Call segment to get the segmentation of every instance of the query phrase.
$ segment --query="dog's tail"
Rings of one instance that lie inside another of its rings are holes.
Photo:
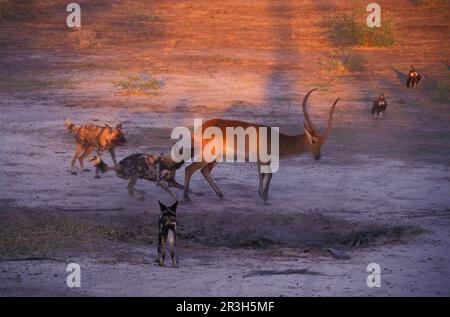
[[[68,131],[72,133],[76,133],[78,131],[79,127],[80,126],[77,126],[72,122],[70,118],[69,118],[65,120],[64,125],[68,130]]]

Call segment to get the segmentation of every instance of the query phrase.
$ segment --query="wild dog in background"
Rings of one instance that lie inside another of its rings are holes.
[[[413,65],[411,65],[410,68],[407,78],[407,80],[406,84],[407,88],[415,88],[418,84],[421,78],[421,76],[415,69]]]
[[[109,151],[115,165],[117,165],[114,148],[126,142],[121,122],[114,128],[107,125],[103,126],[104,127],[91,124],[88,124],[77,126],[69,119],[67,119],[64,124],[70,132],[75,134],[75,138],[77,147],[75,154],[71,162],[71,174],[76,176],[75,168],[76,160],[79,159],[81,170],[85,171],[89,171],[88,169],[84,169],[83,165],[83,161],[96,147],[98,157],[105,150]],[[95,177],[99,178],[98,168],[96,170]]]
[[[100,172],[104,173],[110,171],[115,171],[118,177],[129,180],[127,188],[130,196],[134,196],[134,191],[143,194],[145,193],[134,188],[139,178],[155,182],[159,186],[165,190],[177,201],[177,196],[169,189],[172,187],[183,189],[184,186],[176,182],[175,177],[176,170],[178,170],[184,163],[183,161],[175,164],[170,155],[163,156],[147,155],[138,153],[126,157],[120,161],[118,165],[111,167],[104,163],[100,156],[91,157],[90,160]],[[143,200],[143,197],[137,197],[138,199]]]
[[[387,103],[385,99],[384,93],[381,93],[379,97],[375,100],[374,100],[372,108],[371,113],[372,114],[374,119],[382,119],[383,113],[386,111],[387,107]]]
[[[176,229],[177,220],[176,217],[176,209],[178,204],[177,200],[172,206],[168,207],[159,201],[158,201],[160,206],[159,227],[158,243],[157,254],[158,252],[157,261],[161,267],[164,265],[166,250],[166,243],[168,242],[170,250],[172,263],[173,267],[177,267],[178,265],[175,255]]]

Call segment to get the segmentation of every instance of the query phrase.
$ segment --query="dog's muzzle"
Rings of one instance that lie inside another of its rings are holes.
[[[126,138],[122,135],[121,135],[118,140],[119,145],[120,144],[122,144],[126,143]]]

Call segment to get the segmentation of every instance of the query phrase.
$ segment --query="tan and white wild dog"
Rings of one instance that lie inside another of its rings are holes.
[[[64,124],[70,132],[75,134],[76,146],[77,146],[75,154],[71,162],[71,174],[76,176],[75,167],[76,161],[78,158],[82,172],[83,171],[90,171],[84,168],[83,161],[94,149],[97,149],[97,156],[100,157],[103,151],[107,150],[109,151],[115,166],[117,166],[117,163],[114,148],[126,142],[121,122],[114,128],[107,125],[103,126],[100,126],[92,124],[88,124],[77,126],[69,119],[67,119]],[[96,168],[95,177],[100,179],[98,167]]]

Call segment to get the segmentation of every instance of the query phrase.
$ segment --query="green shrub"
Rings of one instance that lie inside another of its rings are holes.
[[[124,80],[113,82],[113,85],[121,89],[122,90],[121,95],[155,95],[157,90],[163,87],[163,81],[144,74],[140,74],[138,75],[130,75]]]
[[[378,27],[371,28],[367,26],[366,21],[358,21],[356,14],[349,15],[344,14],[339,16],[327,19],[322,25],[328,28],[329,36],[336,44],[347,45],[355,45],[375,47],[389,47],[394,45],[395,41],[394,32],[393,33],[394,26],[393,19],[388,17],[382,20],[381,27],[377,28]]]
[[[365,71],[366,67],[367,60],[363,56],[353,53],[341,53],[341,54],[333,52],[329,57],[321,59],[320,63],[322,67],[329,71],[332,71],[340,73],[349,72],[356,72]]]

